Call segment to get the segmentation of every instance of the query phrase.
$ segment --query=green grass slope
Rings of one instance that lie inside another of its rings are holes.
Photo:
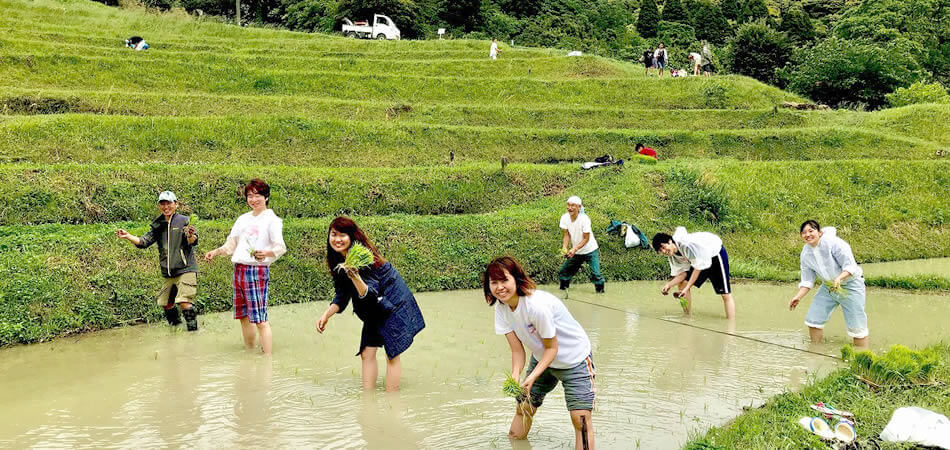
[[[744,77],[665,79],[646,77],[637,65],[594,57],[566,57],[562,51],[506,47],[500,61],[487,60],[488,42],[464,40],[379,42],[265,29],[241,28],[181,15],[112,8],[86,0],[0,0],[0,182],[5,188],[0,203],[0,345],[44,340],[69,333],[160,317],[151,299],[159,283],[154,250],[140,251],[113,237],[118,226],[140,234],[156,213],[154,196],[163,189],[176,190],[184,212],[196,216],[203,252],[221,243],[235,218],[247,209],[237,191],[249,177],[263,177],[273,185],[273,207],[285,220],[285,237],[291,251],[274,267],[273,304],[330,299],[331,288],[324,262],[327,223],[337,214],[354,214],[415,290],[476,288],[481,267],[492,257],[506,252],[521,258],[540,281],[553,281],[560,262],[558,219],[568,194],[583,197],[602,245],[604,271],[609,280],[662,278],[666,261],[649,251],[624,250],[619,239],[599,233],[612,218],[633,221],[650,234],[679,226],[722,233],[738,276],[774,280],[794,280],[798,263],[797,224],[809,217],[839,227],[862,262],[950,255],[947,133],[950,106],[923,105],[871,113],[840,111],[791,111],[779,104],[804,99]],[[230,308],[230,264],[218,261],[202,267],[197,305],[205,312]],[[659,149],[662,162],[582,172],[577,163],[605,154],[630,159],[637,141]],[[903,288],[950,289],[950,279],[879,278],[868,283]],[[122,48],[122,40],[138,33],[153,47],[144,53]]]

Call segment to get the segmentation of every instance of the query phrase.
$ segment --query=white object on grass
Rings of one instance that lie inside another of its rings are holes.
[[[915,407],[903,407],[897,409],[893,414],[889,422],[880,435],[881,439],[890,442],[911,442],[925,446],[932,446],[950,450],[950,420],[945,416],[923,408]]]
[[[828,440],[832,440],[836,438],[835,434],[831,429],[828,423],[823,419],[819,417],[802,417],[798,422],[802,427],[823,439]]]
[[[582,52],[580,51],[572,51],[568,53],[567,56],[582,56]]]

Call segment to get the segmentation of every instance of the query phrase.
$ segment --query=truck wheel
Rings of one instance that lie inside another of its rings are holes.
[[[386,39],[386,37],[383,33],[379,33],[381,34],[376,35],[376,39],[378,40],[382,40]]]
[[[346,33],[346,37],[352,38],[354,39],[358,38],[358,36],[356,32],[351,32],[353,31]]]

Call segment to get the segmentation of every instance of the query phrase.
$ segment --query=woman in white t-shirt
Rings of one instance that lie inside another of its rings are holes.
[[[594,400],[594,370],[590,341],[585,331],[558,298],[547,292],[536,290],[536,285],[514,258],[507,256],[490,261],[483,275],[483,287],[486,302],[495,309],[495,334],[505,335],[512,354],[512,374],[529,394],[529,398],[519,398],[508,436],[515,439],[524,439],[530,430],[533,417],[547,393],[551,392],[559,382],[563,384],[567,406],[575,431],[575,447],[582,448],[582,441],[587,441],[587,448],[594,449],[594,433],[591,419]],[[531,351],[531,359],[524,378],[522,374],[526,359],[525,346]]]
[[[565,290],[569,287],[572,279],[583,264],[588,264],[590,271],[590,280],[594,284],[596,293],[604,293],[605,280],[601,273],[598,243],[592,232],[592,226],[590,218],[583,212],[581,198],[572,195],[567,201],[567,212],[561,216],[559,226],[562,230],[562,252],[566,259],[559,271],[560,290]]]
[[[210,262],[215,257],[222,254],[231,255],[234,266],[234,275],[233,286],[234,318],[240,320],[245,347],[249,349],[254,348],[256,339],[259,334],[262,352],[268,355],[272,353],[272,335],[267,315],[267,302],[269,294],[269,266],[287,251],[282,235],[282,220],[267,205],[270,194],[269,184],[259,179],[253,179],[244,188],[244,193],[248,206],[253,210],[242,215],[236,220],[226,241],[222,246],[205,254],[205,260]]]

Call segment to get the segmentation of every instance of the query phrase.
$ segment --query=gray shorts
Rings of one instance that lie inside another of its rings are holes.
[[[534,407],[538,407],[542,405],[544,397],[556,387],[559,381],[564,385],[565,397],[568,411],[585,410],[592,411],[595,397],[594,387],[595,369],[591,355],[574,367],[566,369],[557,369],[548,367],[534,383],[531,390],[531,402]],[[539,362],[532,356],[526,373],[531,373]]]

